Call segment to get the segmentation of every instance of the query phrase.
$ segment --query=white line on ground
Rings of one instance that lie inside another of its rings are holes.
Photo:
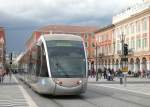
[[[29,107],[39,107],[37,105],[26,91],[23,87],[19,85],[20,86],[18,86],[21,91],[23,94],[26,100],[29,105]],[[18,83],[19,83],[17,79],[13,76],[12,76],[17,84]]]
[[[150,96],[150,93],[147,93],[139,91],[135,91],[133,90],[120,88],[116,87],[108,86],[100,84],[89,84],[92,85],[102,87],[115,89],[123,91],[132,92],[133,93],[146,95]]]

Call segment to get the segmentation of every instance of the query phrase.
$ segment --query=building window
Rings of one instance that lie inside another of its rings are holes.
[[[100,45],[99,49],[100,49],[99,53],[102,53],[102,47]]]
[[[96,50],[92,51],[91,55],[92,57],[96,57]]]
[[[95,47],[95,43],[93,41],[92,46],[93,47]]]
[[[135,30],[135,28],[134,23],[131,23],[130,27],[131,25],[131,34],[134,34]]]
[[[140,28],[140,21],[137,21],[136,24],[136,33],[139,33],[141,29]]]
[[[145,19],[142,19],[142,29],[143,31],[147,31],[147,22],[148,24],[147,18],[143,18]]]
[[[117,43],[117,50],[118,50],[122,49],[120,47],[120,43]]]
[[[120,38],[119,31],[118,27],[116,30],[116,35],[114,35],[118,38]]]
[[[111,53],[111,45],[109,45],[109,53]]]
[[[98,36],[98,41],[101,42],[101,35]]]
[[[88,47],[88,43],[86,41],[85,43],[85,47]]]
[[[102,53],[105,53],[104,46],[102,48]]]
[[[97,34],[95,40],[96,38],[96,42],[99,42],[99,36]]]
[[[119,28],[119,29],[118,35],[119,39],[122,33],[122,28]]]
[[[87,41],[88,38],[88,34],[85,34],[84,37]]]
[[[94,40],[95,36],[93,32],[91,35]]]
[[[139,39],[137,39],[136,44],[137,49],[140,48],[141,48],[141,40]]]
[[[132,39],[131,42],[131,49],[134,49],[134,39]]]
[[[142,48],[146,48],[147,46],[147,38],[143,38],[142,41]]]
[[[105,42],[106,39],[106,35],[103,35],[104,39]]]
[[[127,24],[125,27],[125,34],[128,35],[129,35],[129,26]]]

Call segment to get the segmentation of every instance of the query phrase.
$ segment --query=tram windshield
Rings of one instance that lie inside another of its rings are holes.
[[[50,66],[52,77],[57,78],[76,78],[85,77],[86,75],[86,62],[84,49],[83,45],[81,41],[77,41],[61,40],[55,40],[51,41],[47,41],[47,45],[49,57]]]

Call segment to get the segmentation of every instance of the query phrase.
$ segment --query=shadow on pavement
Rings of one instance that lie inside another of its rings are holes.
[[[78,95],[60,95],[54,96],[56,95],[51,95],[39,94],[40,96],[45,98],[52,99],[82,99],[82,98],[84,94]]]

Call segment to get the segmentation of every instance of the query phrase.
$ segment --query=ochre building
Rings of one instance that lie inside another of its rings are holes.
[[[112,68],[115,70],[117,70],[121,68],[122,41],[123,39],[124,43],[128,44],[128,70],[133,71],[131,72],[136,72],[144,70],[146,71],[150,70],[150,0],[143,0],[145,1],[141,4],[137,4],[128,8],[125,9],[119,13],[113,16],[112,23],[113,24],[103,28],[102,28],[95,32],[95,37],[99,48],[97,52],[98,52],[98,58],[100,65],[104,66],[108,68]]]

